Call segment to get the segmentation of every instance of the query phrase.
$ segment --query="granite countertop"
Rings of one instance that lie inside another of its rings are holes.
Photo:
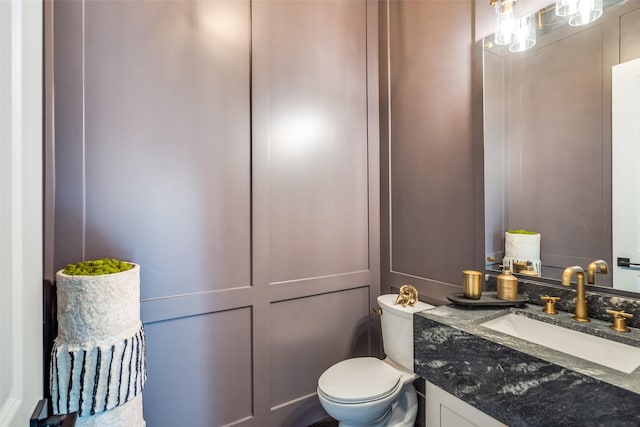
[[[640,426],[640,368],[629,374],[581,359],[486,328],[479,324],[512,312],[516,314],[599,336],[640,348],[640,330],[634,328],[628,333],[615,332],[609,328],[610,322],[595,319],[588,323],[578,323],[572,319],[572,314],[563,311],[553,315],[544,314],[539,306],[527,306],[520,308],[482,308],[467,309],[449,305],[417,313],[414,317],[415,372],[423,378],[504,423],[513,426],[563,425],[568,426]]]

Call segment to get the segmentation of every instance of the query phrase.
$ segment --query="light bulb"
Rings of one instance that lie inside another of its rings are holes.
[[[603,14],[603,0],[578,0],[576,10],[574,14],[569,17],[569,24],[572,26],[577,26],[586,25],[598,19]]]
[[[570,16],[576,13],[578,0],[556,0],[555,7],[555,12],[557,16]]]
[[[529,15],[531,16],[524,17],[517,20],[514,27],[512,41],[509,46],[509,52],[521,52],[532,48],[536,43],[536,38],[535,15]]]
[[[495,7],[496,17],[496,26],[494,40],[497,45],[508,45],[511,43],[513,31],[515,26],[515,18],[513,12],[513,0],[502,0],[497,2]]]

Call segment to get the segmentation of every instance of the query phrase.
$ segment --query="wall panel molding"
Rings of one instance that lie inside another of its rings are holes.
[[[52,161],[56,166],[53,263],[56,267],[85,258],[113,256],[141,263],[141,316],[147,330],[149,379],[144,393],[147,422],[155,427],[183,424],[193,425],[306,426],[326,416],[314,392],[319,373],[342,358],[371,353],[378,345],[377,332],[372,339],[370,309],[380,292],[378,81],[378,8],[375,0],[250,1],[196,0],[185,2],[54,2],[53,47],[55,119]],[[229,378],[238,374],[238,384]]]
[[[619,47],[620,53],[619,57],[621,63],[640,57],[640,8],[626,12],[627,13],[619,17]]]
[[[377,62],[377,8],[369,1],[327,1],[301,2],[254,2],[253,7],[253,200],[255,320],[254,347],[264,349],[255,361],[256,420],[269,420],[269,425],[301,426],[325,416],[315,394],[316,381],[322,371],[340,359],[355,354],[354,339],[348,328],[365,325],[364,353],[370,351],[369,313],[371,302],[379,293],[378,263],[379,239],[378,205]],[[341,319],[342,329],[331,328],[331,320]]]
[[[481,269],[483,259],[482,144],[481,121],[474,115],[482,106],[481,85],[478,89],[473,63],[477,61],[473,35],[474,2],[436,2],[388,1],[381,8],[380,74],[381,78],[381,193],[382,271],[383,291],[411,280],[426,297],[443,300],[447,294],[459,289],[461,271],[470,268]],[[424,22],[433,23],[425,27]]]
[[[295,403],[299,398],[315,393],[319,376],[332,364],[350,357],[368,354],[369,336],[369,287],[356,288],[280,301],[271,303],[269,323],[271,327],[269,350],[271,357],[270,380],[270,408]]]
[[[343,283],[356,282],[360,280],[364,277],[368,278],[371,274],[370,270],[357,271],[321,276],[290,280],[286,281],[269,283],[272,287],[286,286],[303,285],[315,282],[334,282],[338,280]]]
[[[175,295],[168,297],[153,299],[141,300],[141,318],[144,323],[155,322],[190,316],[211,313],[231,309],[235,309],[251,305],[253,298],[252,291],[250,287],[221,291],[212,291],[180,295]]]
[[[252,361],[255,356],[252,347],[252,307],[235,309],[146,324],[147,364],[148,381],[144,393],[145,418],[148,424],[159,427],[180,425],[199,426],[217,426],[249,421],[253,416],[253,396]]]

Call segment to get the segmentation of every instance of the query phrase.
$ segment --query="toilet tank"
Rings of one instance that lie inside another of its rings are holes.
[[[377,300],[382,312],[381,319],[383,344],[385,355],[411,372],[414,372],[414,361],[413,344],[414,340],[413,333],[413,314],[417,312],[432,308],[433,306],[419,301],[413,306],[409,306],[403,307],[399,304],[394,304],[398,295],[394,294],[386,294],[378,297]]]

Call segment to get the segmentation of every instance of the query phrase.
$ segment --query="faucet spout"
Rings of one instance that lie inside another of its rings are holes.
[[[571,266],[573,267],[568,267],[563,271],[562,278],[562,285],[567,286],[571,286],[571,278],[575,272],[576,277],[576,298],[574,319],[580,322],[589,322],[590,320],[587,313],[587,304],[584,280],[584,270],[579,266]]]
[[[602,274],[608,274],[608,267],[607,263],[603,260],[597,260],[590,263],[587,270],[587,284],[595,284],[595,277],[598,270]]]

